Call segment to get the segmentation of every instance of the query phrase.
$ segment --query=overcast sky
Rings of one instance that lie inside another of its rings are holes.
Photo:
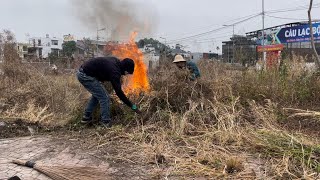
[[[144,7],[153,11],[152,17],[149,17],[150,24],[157,24],[152,27],[152,37],[164,37],[168,41],[212,30],[221,27],[225,24],[229,24],[233,22],[232,20],[261,12],[261,0],[162,0],[128,0],[132,3],[136,3],[140,6],[144,6],[143,3],[147,1],[148,5]],[[30,36],[45,36],[45,34],[49,34],[53,36],[61,37],[65,34],[73,34],[79,39],[86,37],[93,37],[97,34],[78,20],[78,16],[75,15],[74,6],[69,0],[0,0],[0,29],[8,29],[14,32],[18,41],[26,41],[26,34],[30,34]],[[193,51],[215,51],[217,45],[221,47],[221,41],[226,40],[232,35],[232,27],[220,31],[196,38],[191,41],[182,41],[180,43],[187,46]],[[289,19],[279,19],[266,16],[266,27],[274,26],[286,23],[299,21],[307,18],[307,9],[300,11],[293,11],[268,15]],[[282,9],[291,9],[307,7],[309,0],[266,0],[265,5],[266,11]],[[262,28],[262,20],[260,16],[243,23],[235,26],[235,34],[242,34]],[[320,19],[319,8],[313,10],[313,18]],[[320,0],[314,0],[315,5],[320,5]],[[177,40],[173,43],[179,43]],[[145,15],[150,16],[150,14]]]

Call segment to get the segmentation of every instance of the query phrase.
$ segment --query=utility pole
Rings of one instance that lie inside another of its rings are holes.
[[[233,51],[233,56],[231,64],[232,63],[236,62],[235,61],[235,24],[230,24],[232,25],[224,25],[222,26],[228,27],[232,26],[233,28],[233,34],[232,38],[233,44],[233,49],[232,53]],[[229,60],[229,50],[228,52],[228,62]]]
[[[167,59],[167,56],[166,58],[167,54],[167,42],[166,38],[160,37],[160,39],[164,39],[165,43],[165,57],[164,58],[166,63]]]
[[[97,29],[97,39],[96,46],[97,54],[98,56],[99,49],[98,45],[99,37],[99,31],[103,31],[107,29],[105,28],[100,28],[102,29]]]
[[[262,0],[262,50],[263,56],[262,54],[262,59],[264,63],[265,64],[266,64],[265,45],[265,37],[264,39],[265,31],[265,7],[264,0]]]
[[[315,46],[313,27],[312,23],[311,12],[313,4],[313,0],[310,0],[310,3],[308,12],[309,24],[310,30],[311,42],[312,48],[314,52],[315,58],[315,63],[317,66],[318,72],[320,68],[320,59]]]
[[[230,46],[228,44],[228,63],[230,63]]]
[[[98,47],[99,33],[99,29],[97,29],[97,33],[96,42],[96,56],[97,58],[99,48]]]
[[[235,61],[235,24],[231,25],[233,26],[233,56],[232,63],[236,62]]]

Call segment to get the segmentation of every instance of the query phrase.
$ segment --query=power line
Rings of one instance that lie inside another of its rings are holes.
[[[294,11],[298,11],[308,9],[308,7],[299,6],[295,8],[290,8],[274,10],[266,11],[265,14],[270,14],[286,12]],[[187,37],[175,39],[169,41],[169,42],[176,41],[182,41],[186,39],[194,38],[208,34],[225,29],[223,28],[218,28],[207,32],[201,33]],[[239,19],[247,18],[243,20],[238,22],[233,23],[233,25],[236,25],[251,19],[260,15],[262,14],[260,13],[256,14],[249,15],[241,18],[234,19],[236,20]],[[320,6],[316,6],[319,5],[320,5],[320,3],[317,3],[315,7],[312,8],[320,8]],[[228,22],[232,22],[232,19],[231,21]],[[307,6],[306,4],[305,6]]]
[[[224,35],[225,37],[225,34],[233,33],[231,32],[226,32],[224,33],[215,34],[215,37],[208,38],[204,39],[188,39],[179,41],[180,42],[188,42],[196,40],[200,41],[203,40],[210,40],[215,39],[221,37],[218,35]],[[178,41],[173,41],[174,42],[170,42],[170,44],[172,44]],[[217,36],[219,37],[216,37]]]
[[[246,18],[253,16],[258,14],[259,13],[255,13],[253,14],[252,14],[245,16],[233,19],[231,19],[227,21],[225,21],[226,24],[230,23]],[[208,26],[206,26],[195,28],[194,28],[190,31],[197,30],[208,30],[206,29],[211,28],[215,26],[219,26],[222,24],[212,24]],[[152,37],[157,38],[159,36],[167,36],[164,34],[157,34]],[[172,36],[177,35],[181,35],[181,33],[173,33],[175,34],[170,34],[169,37]],[[193,32],[189,33],[185,33],[183,34],[188,34],[195,33],[197,32]]]
[[[196,43],[202,44],[203,43],[207,43],[216,42],[212,40],[210,41],[197,41],[194,43],[198,44]],[[223,38],[219,38],[221,39],[214,39],[217,40],[223,40]],[[223,36],[226,37],[230,37],[231,35],[227,36]]]
[[[221,30],[228,28],[226,27],[221,27],[216,29],[215,29],[205,32],[190,36],[189,36],[182,38],[175,39],[168,41],[171,42],[179,42],[189,40],[193,38],[201,37],[202,36],[216,32],[220,31]]]
[[[180,38],[174,39],[167,41],[170,43],[179,42],[183,42],[188,40],[191,39],[203,36],[208,35],[212,33],[220,31],[228,27],[221,27],[223,28],[219,28],[208,31],[201,33]],[[299,6],[295,8],[278,9],[274,10],[266,11],[265,14],[271,14],[287,12],[294,11],[298,11],[308,9],[308,8],[303,6]],[[260,13],[256,13],[254,14],[253,14],[238,18],[228,21],[226,21],[226,23],[231,22],[233,22],[240,19],[247,18],[243,20],[232,24],[236,25],[249,20],[258,16],[262,14]],[[318,5],[320,5],[320,3],[317,3],[316,6],[312,8],[320,8]],[[278,17],[274,16],[273,18],[284,19],[286,18]],[[296,20],[298,19],[293,19]],[[307,6],[306,4],[305,6]],[[291,20],[293,20],[292,18]]]
[[[231,23],[243,19],[251,17],[257,15],[261,14],[259,13],[256,13],[252,14],[245,16],[233,19],[231,19],[227,21],[225,21],[225,24]],[[206,26],[195,28],[192,29],[194,30],[204,30],[215,26],[219,26],[222,24],[211,24],[213,25]],[[167,36],[164,34],[157,34],[152,37],[157,38],[159,36]],[[181,35],[181,32],[179,33],[170,34],[169,37],[172,36],[177,35]],[[187,34],[192,34],[190,33],[184,33]]]
[[[269,14],[282,13],[286,12],[299,11],[309,9],[306,7],[299,7],[301,8],[297,7],[299,8],[287,9],[283,9],[275,10],[267,11],[264,13]],[[312,8],[320,8],[320,6],[315,6]]]
[[[278,9],[277,9],[266,11],[266,13],[278,12],[287,11],[292,11],[297,10],[306,9],[307,7],[298,6],[293,8]]]
[[[186,42],[193,43],[207,43],[223,39],[223,38],[232,36],[232,34],[227,35],[221,36],[220,36],[212,38],[205,39],[201,39],[197,40],[195,39],[192,41],[188,41]],[[174,43],[168,43],[171,44],[176,44]]]
[[[228,21],[225,22],[225,24],[232,22],[234,22],[242,19],[248,18],[254,16],[262,14],[260,12],[258,13],[251,14],[243,17],[238,18]],[[230,23],[232,24],[234,23]]]
[[[304,19],[290,18],[282,17],[269,15],[265,15],[272,18],[280,19],[289,20],[295,20],[304,21],[308,21],[308,19]]]
[[[229,35],[224,35],[226,34],[225,32],[223,36],[214,37],[205,39],[199,39],[196,41],[200,41],[211,40],[215,40],[219,38],[225,37],[229,37],[232,36],[232,32],[226,32],[231,34]]]
[[[298,7],[300,7],[304,8],[309,7],[309,3],[308,5],[298,5]],[[306,1],[304,0],[293,0],[297,3],[302,1]],[[315,3],[317,4],[312,4],[315,6],[319,5],[320,3]]]
[[[228,26],[226,27],[222,27],[196,34],[180,38],[168,40],[168,44],[170,44],[185,42],[189,42],[195,39],[196,38],[208,35],[222,30],[228,28]],[[282,17],[269,15],[269,14],[282,13],[286,12],[299,11],[308,9],[307,5],[303,6],[301,5],[299,6],[294,8],[278,9],[266,11],[264,12],[266,16],[273,18],[281,19],[294,20],[308,20],[306,19],[298,19]],[[235,22],[231,25],[236,25],[250,20],[263,14],[264,13],[257,13],[243,17],[238,18],[233,20],[227,21],[224,24],[229,22]],[[214,37],[216,38],[208,39],[201,39],[195,42],[198,43],[209,43],[213,41],[211,40],[218,40],[216,39],[220,37]],[[317,3],[316,5],[315,3],[313,8],[320,8],[320,3]],[[236,22],[233,21],[240,20],[238,19],[243,19],[243,20]],[[229,35],[227,36],[221,36],[224,37],[229,37]]]
[[[220,31],[224,29],[229,28],[228,26],[226,27],[222,27],[215,29],[205,32],[194,35],[189,36],[182,38],[175,39],[173,40],[168,41],[170,42],[174,42],[186,40],[191,38],[195,38],[210,34],[216,32]],[[243,20],[233,23],[232,25],[235,25],[245,22],[258,16],[260,16],[260,12],[259,14],[256,14]]]
[[[221,27],[216,29],[201,33],[187,37],[177,39],[173,40],[170,41],[177,41],[181,40],[188,39],[201,36],[208,34],[212,34],[211,33],[219,31],[223,29],[230,28],[227,26],[225,27]],[[249,17],[243,20],[233,23],[232,25],[236,25],[249,20],[256,17],[260,15],[260,13],[258,14],[256,14]]]

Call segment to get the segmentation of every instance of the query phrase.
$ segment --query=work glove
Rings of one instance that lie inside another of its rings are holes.
[[[141,112],[137,107],[136,105],[132,105],[131,109],[138,114],[141,114]]]

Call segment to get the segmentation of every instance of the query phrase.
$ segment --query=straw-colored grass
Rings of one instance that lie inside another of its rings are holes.
[[[113,119],[117,122],[113,128],[109,130],[98,129],[88,138],[82,138],[88,148],[99,148],[102,153],[105,147],[116,146],[117,154],[111,156],[105,153],[105,159],[110,160],[117,160],[138,165],[154,163],[155,167],[149,176],[163,178],[177,177],[186,178],[190,177],[235,178],[241,179],[253,178],[288,179],[295,178],[316,179],[319,171],[319,155],[320,151],[318,138],[295,132],[290,131],[284,127],[282,123],[298,116],[319,116],[318,107],[320,100],[320,86],[318,75],[306,72],[304,68],[296,68],[296,65],[288,62],[279,70],[272,70],[260,72],[250,69],[241,69],[231,68],[226,65],[210,61],[202,61],[199,65],[202,75],[198,81],[189,81],[187,72],[181,71],[170,64],[161,68],[149,75],[152,89],[150,93],[131,98],[138,104],[143,112],[141,116],[136,115],[124,106],[117,103],[112,104]],[[9,73],[0,77],[0,102],[3,106],[0,119],[18,118],[36,122],[54,124],[64,124],[68,122],[73,122],[81,117],[83,104],[89,95],[77,81],[74,74],[46,75],[25,64],[16,63],[2,66]],[[297,110],[306,107],[314,110],[310,111]],[[286,112],[295,111],[293,115]]]

